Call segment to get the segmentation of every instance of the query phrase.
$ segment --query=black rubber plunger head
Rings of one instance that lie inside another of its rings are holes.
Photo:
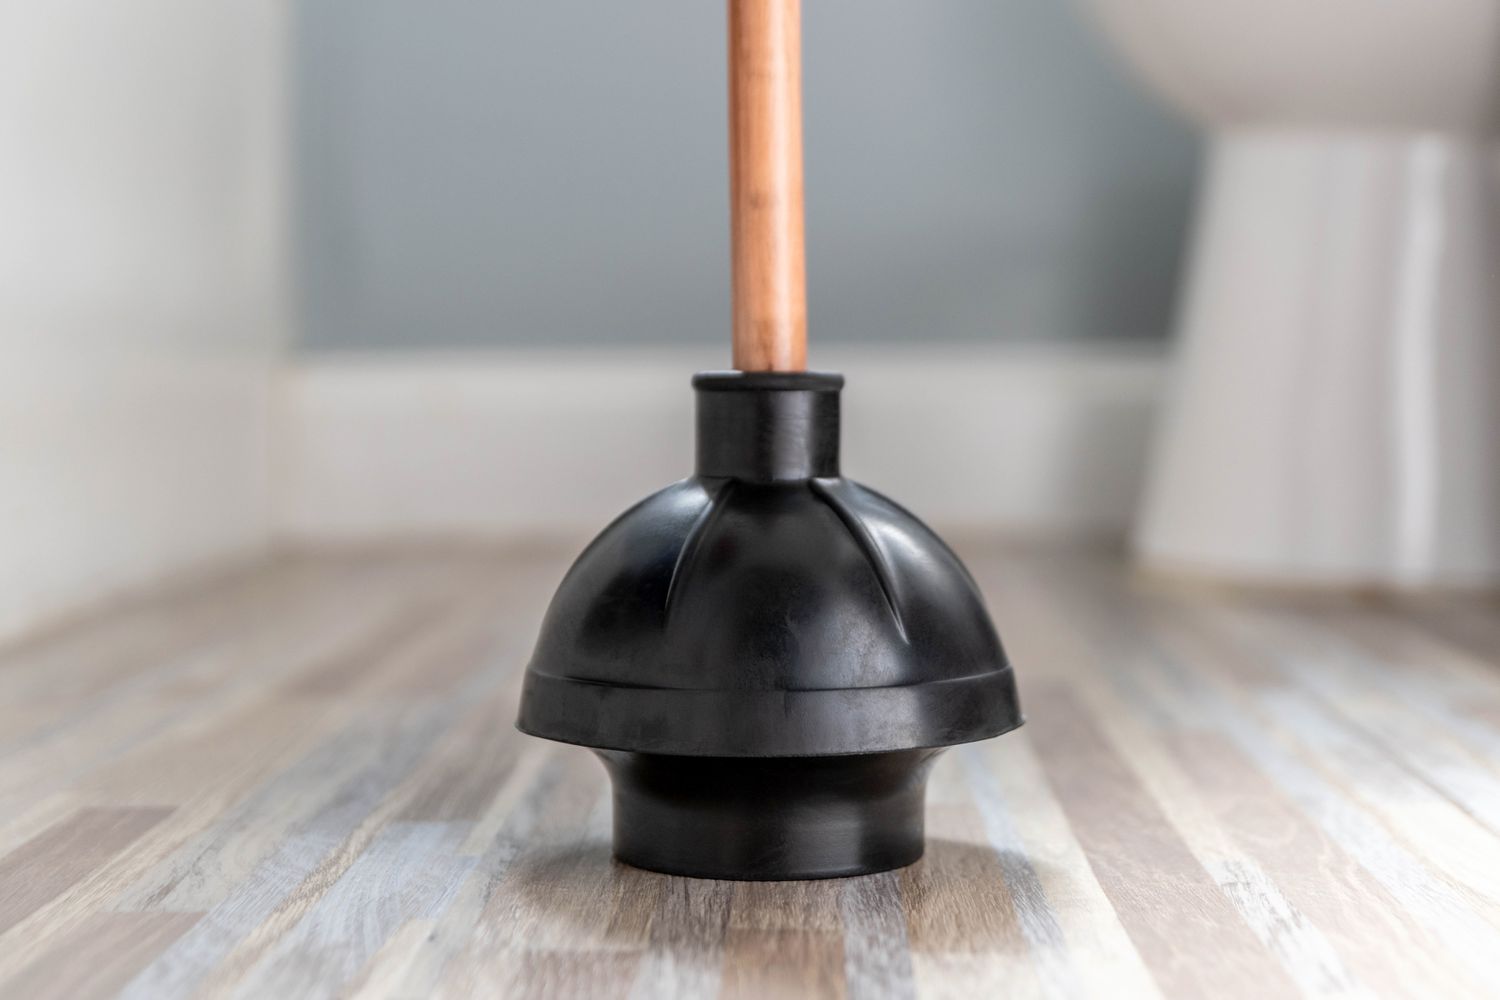
[[[614,854],[624,862],[661,872],[728,879],[798,879],[870,873],[910,864],[922,855],[924,794],[928,771],[941,747],[994,737],[1021,724],[1013,673],[972,578],[947,545],[898,504],[839,475],[839,374],[729,372],[697,375],[697,473],[642,501],[617,519],[577,559],[551,603],[525,680],[518,725],[526,733],[595,749],[614,781]]]

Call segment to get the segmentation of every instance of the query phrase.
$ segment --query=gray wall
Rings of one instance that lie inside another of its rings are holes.
[[[728,314],[724,12],[717,0],[306,0],[298,5],[299,224],[305,346],[315,349],[468,347],[724,341]],[[807,0],[804,41],[810,302],[813,337],[822,341],[1160,336],[1168,323],[1198,154],[1193,134],[1140,95],[1063,0]]]

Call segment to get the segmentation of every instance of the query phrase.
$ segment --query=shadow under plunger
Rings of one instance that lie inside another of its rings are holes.
[[[839,474],[839,375],[805,372],[799,0],[729,0],[735,368],[697,376],[696,474],[651,496],[615,520],[579,557],[552,600],[524,683],[518,727],[533,735],[592,748],[603,758],[614,788],[614,852],[621,861],[660,872],[728,879],[801,879],[864,874],[907,865],[922,857],[926,775],[940,748],[999,735],[1021,724],[1013,673],[972,578],[946,544],[901,506]]]

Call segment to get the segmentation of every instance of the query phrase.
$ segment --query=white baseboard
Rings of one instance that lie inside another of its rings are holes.
[[[278,533],[293,541],[343,541],[413,535],[512,536],[525,533],[574,534],[593,532],[634,501],[692,471],[692,372],[721,363],[710,351],[584,352],[312,356],[291,365],[283,381],[275,507]],[[845,372],[844,473],[896,498],[923,518],[944,529],[1056,534],[1121,532],[1132,517],[1150,427],[1162,386],[1163,354],[1160,347],[1098,344],[1068,347],[822,349],[818,367]]]

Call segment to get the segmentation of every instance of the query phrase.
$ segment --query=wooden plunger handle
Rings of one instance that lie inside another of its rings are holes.
[[[728,0],[733,305],[733,365],[741,371],[800,371],[806,368],[806,324],[802,129],[801,125],[800,0]]]

